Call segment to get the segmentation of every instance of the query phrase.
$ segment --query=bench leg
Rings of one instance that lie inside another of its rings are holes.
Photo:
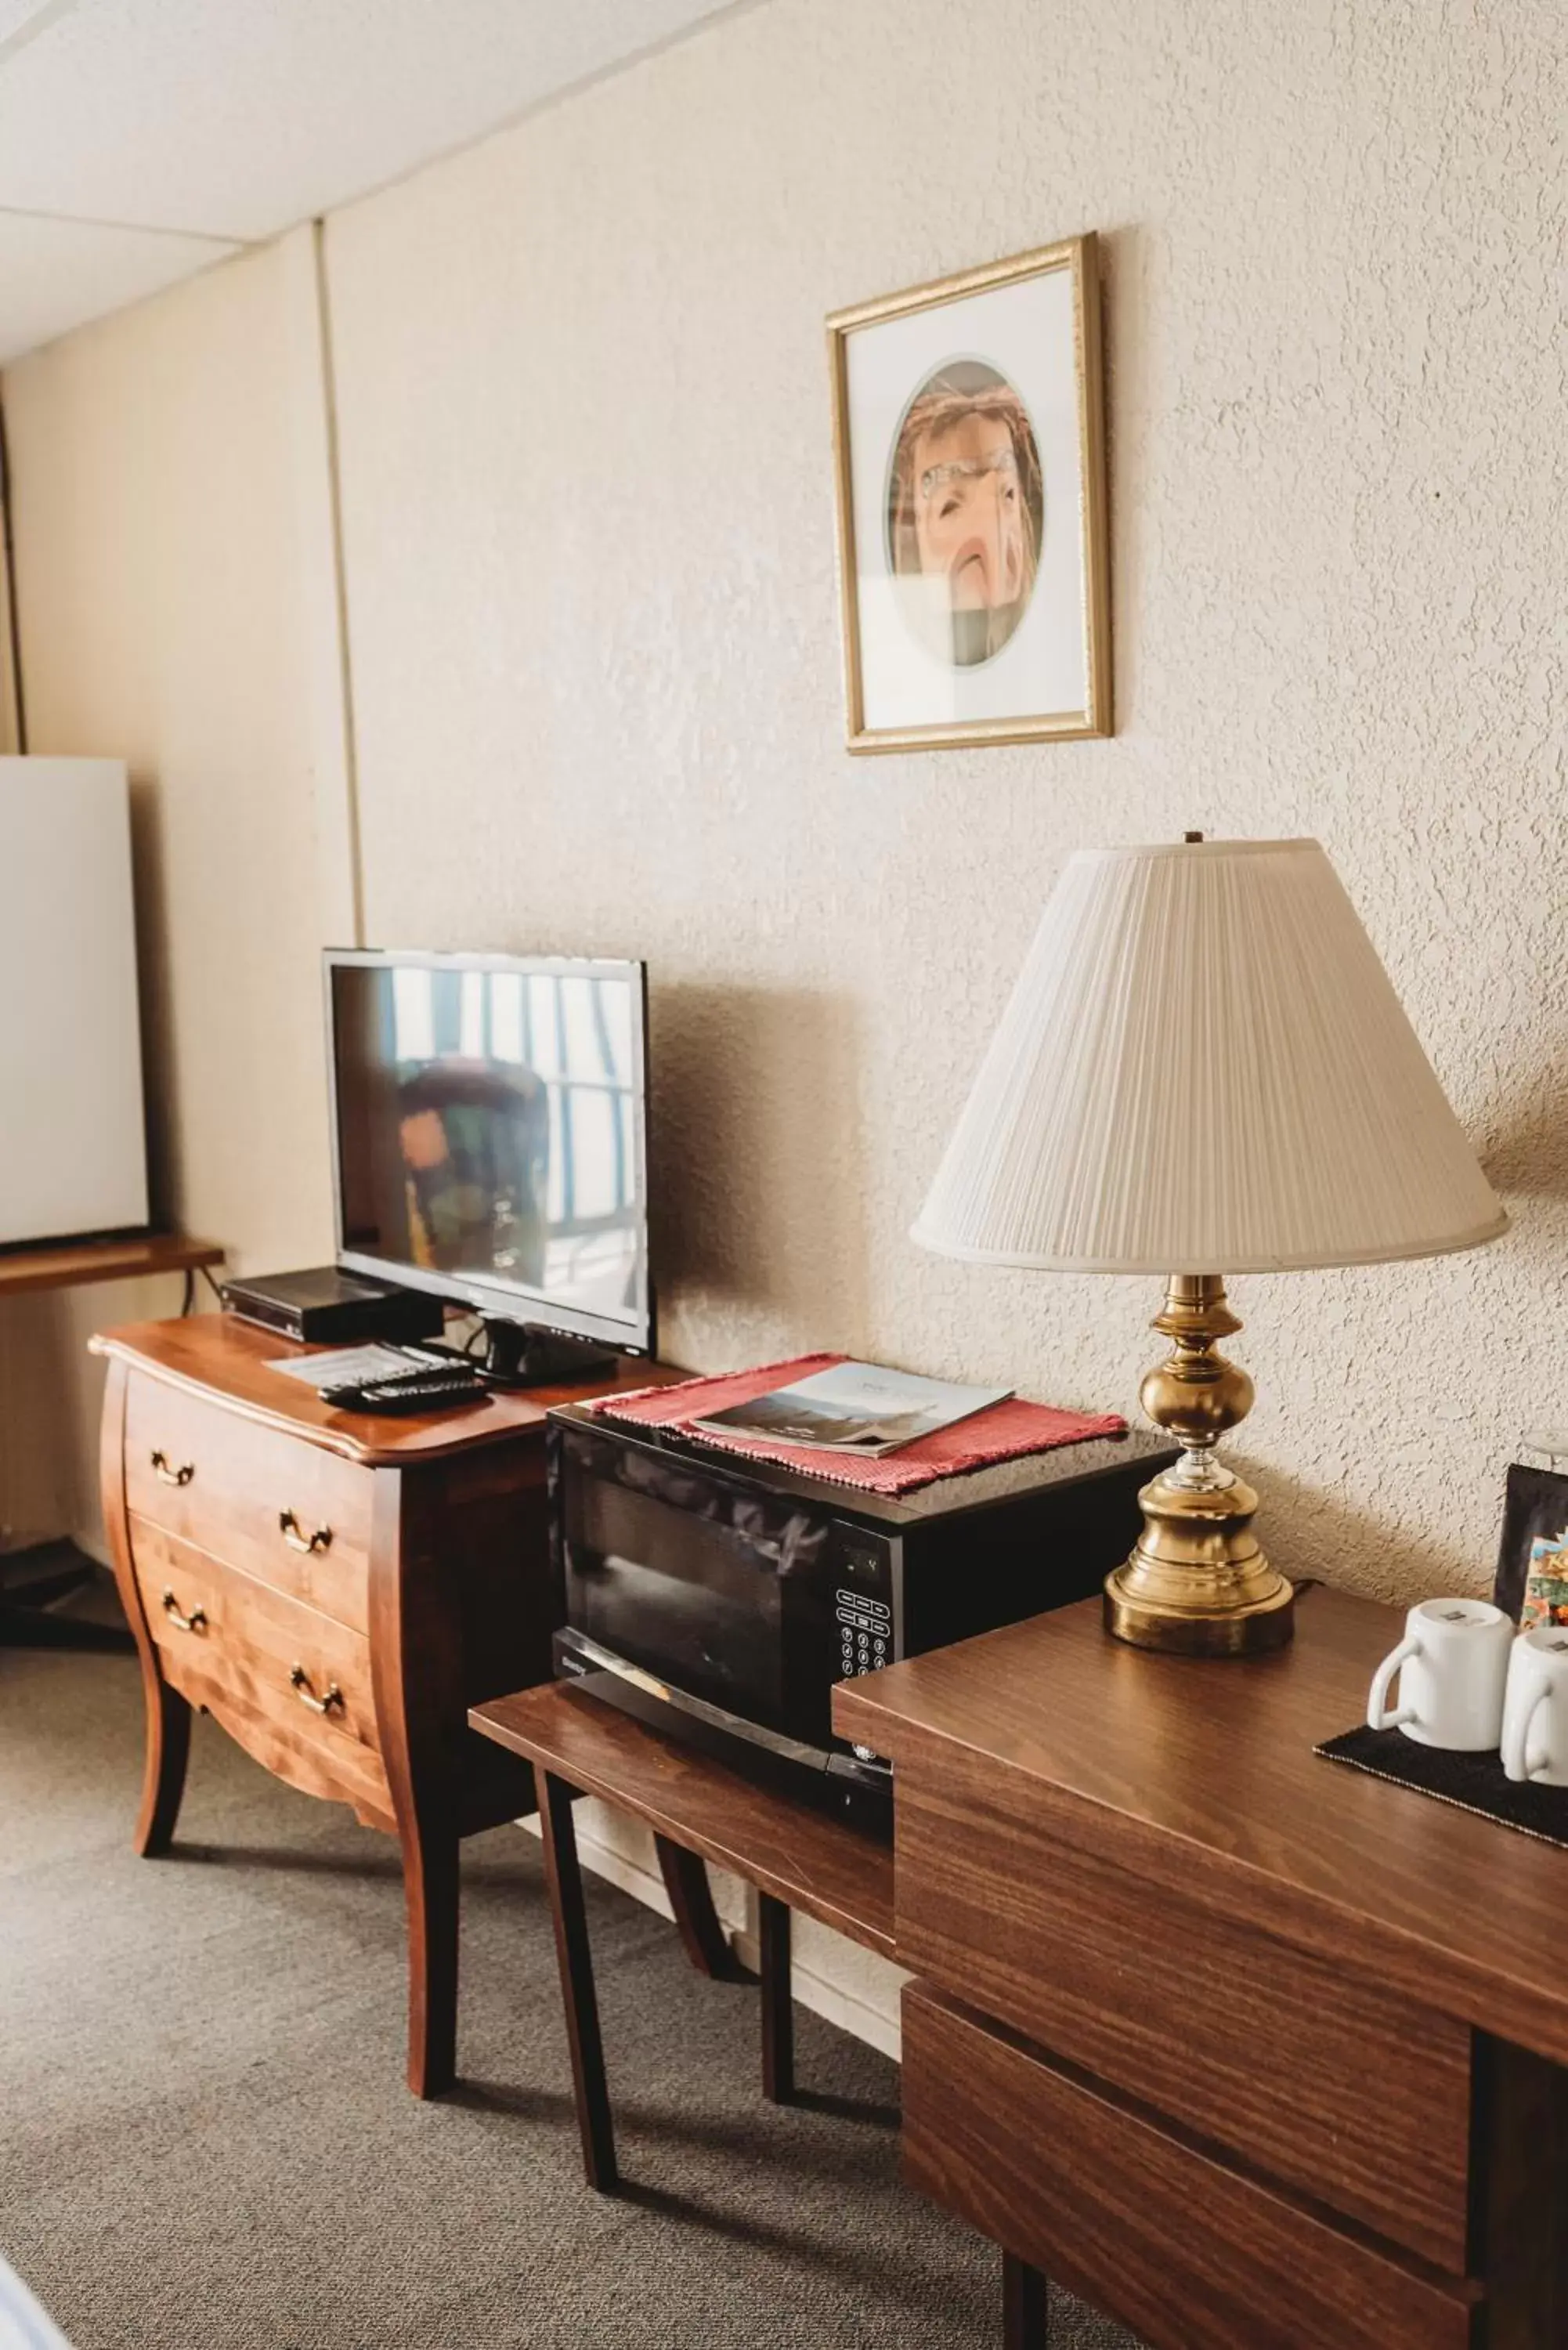
[[[763,2096],[773,2103],[792,2103],[794,2094],[793,2007],[791,1975],[791,1914],[785,1903],[759,1891],[759,1932]]]
[[[713,1903],[705,1865],[697,1855],[660,1835],[655,1841],[661,1875],[683,1949],[696,1971],[721,1981],[745,1981],[751,1978],[732,1951]]]
[[[573,2076],[575,2098],[587,2182],[598,2192],[614,2193],[618,2182],[613,2130],[572,1809],[576,1791],[538,1766],[535,1773],[545,1876],[549,1894]]]
[[[1042,2272],[1004,2251],[1002,2255],[1003,2350],[1048,2350],[1049,2330],[1047,2281]]]

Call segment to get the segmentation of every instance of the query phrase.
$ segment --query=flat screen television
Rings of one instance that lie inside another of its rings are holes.
[[[352,1273],[423,1290],[499,1322],[651,1354],[655,1319],[648,1246],[646,974],[641,962],[493,955],[330,951],[326,957],[337,1265]]]

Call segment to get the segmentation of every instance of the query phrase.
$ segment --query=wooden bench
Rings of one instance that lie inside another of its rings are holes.
[[[659,1843],[660,1864],[689,1957],[706,1973],[724,1972],[725,1946],[702,1868],[709,1862],[753,1885],[758,1893],[763,2095],[786,2104],[794,2094],[793,2021],[790,1981],[790,1918],[796,1909],[886,1957],[893,1956],[893,1856],[888,1846],[789,1796],[762,1787],[568,1684],[539,1686],[472,1709],[471,1727],[534,1765],[586,2177],[599,2192],[616,2191],[618,2169],[572,1808],[576,1796],[588,1794],[648,1824]]]

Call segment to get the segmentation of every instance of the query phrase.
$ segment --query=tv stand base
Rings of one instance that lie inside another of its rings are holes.
[[[514,1388],[583,1382],[613,1372],[618,1359],[614,1353],[591,1341],[575,1339],[547,1331],[489,1316],[483,1318],[485,1350],[481,1361],[487,1378],[495,1384]]]

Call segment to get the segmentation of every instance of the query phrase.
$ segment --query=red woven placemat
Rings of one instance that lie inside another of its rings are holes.
[[[670,1387],[625,1392],[595,1399],[586,1409],[635,1425],[663,1428],[719,1450],[768,1461],[848,1487],[893,1497],[946,1477],[1085,1440],[1124,1433],[1127,1423],[1120,1416],[1073,1413],[1012,1397],[877,1460],[740,1436],[726,1436],[692,1425],[696,1419],[754,1399],[848,1359],[844,1355],[823,1353],[728,1374],[699,1378]]]

